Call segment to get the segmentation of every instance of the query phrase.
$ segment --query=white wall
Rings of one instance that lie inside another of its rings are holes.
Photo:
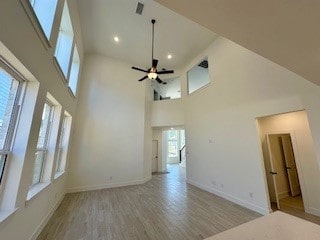
[[[152,110],[151,123],[152,127],[156,127],[175,126],[180,126],[184,124],[184,107],[183,100],[181,99],[172,99],[174,100],[153,101],[152,104]]]
[[[146,81],[145,84],[145,101],[144,122],[144,147],[143,152],[144,150],[143,167],[143,176],[145,180],[147,179],[151,179],[152,165],[152,145],[153,133],[151,125],[152,112],[153,92],[150,81]]]
[[[212,79],[210,85],[191,95],[186,96],[187,89],[186,78],[182,81],[182,91],[185,103],[185,123],[187,150],[187,176],[188,182],[262,213],[268,212],[267,194],[264,173],[261,147],[255,120],[258,117],[303,109],[307,110],[318,161],[320,156],[319,140],[320,104],[320,88],[295,74],[230,41],[220,37],[216,41],[185,68],[185,72],[206,56],[208,56],[209,66],[209,73]],[[317,193],[319,189],[313,185],[312,190]],[[251,192],[254,197],[249,197]]]
[[[174,99],[181,98],[181,90],[180,79],[179,77],[168,80],[164,80],[167,81],[167,85],[163,85],[166,86],[167,86],[166,97],[170,97],[170,99]]]
[[[149,121],[144,117],[149,107],[145,105],[146,95],[146,87],[147,81],[141,82],[137,82],[138,74],[132,70],[129,64],[105,57],[97,55],[87,55],[83,71],[82,83],[79,94],[79,100],[77,113],[75,121],[74,138],[71,149],[70,172],[68,180],[68,191],[78,191],[138,183],[151,174],[151,148],[152,132],[145,132]],[[148,143],[145,140],[145,134],[147,135]],[[146,161],[149,154],[149,162]],[[145,154],[145,150],[150,152]]]
[[[5,55],[13,66],[16,67],[26,76],[27,80],[34,81],[29,83],[29,93],[22,108],[22,112],[26,113],[26,118],[21,119],[19,123],[18,128],[29,125],[24,130],[24,141],[22,139],[16,139],[15,144],[20,143],[14,147],[14,152],[7,167],[11,176],[15,176],[20,181],[12,183],[10,176],[6,179],[4,184],[17,194],[11,194],[15,196],[9,200],[17,207],[17,211],[0,224],[0,238],[13,240],[28,239],[35,239],[41,229],[49,218],[52,212],[62,199],[65,193],[66,174],[55,180],[51,179],[50,185],[30,200],[26,201],[28,190],[31,183],[33,172],[34,157],[44,103],[48,92],[61,104],[62,112],[66,109],[74,118],[77,101],[69,92],[65,83],[53,63],[53,58],[54,48],[50,48],[46,49],[40,39],[33,27],[20,1],[7,1],[0,1],[0,40],[3,44],[15,57],[10,57],[9,54],[3,54],[4,47],[0,46],[1,55]],[[79,25],[76,2],[68,0],[77,44],[81,60],[83,55],[82,45],[80,37]],[[63,0],[58,3],[57,18],[53,28],[53,39],[56,39],[63,6]]]
[[[157,140],[158,142],[158,172],[164,172],[167,170],[166,163],[166,148],[164,142],[165,144],[165,134],[161,128],[154,128],[153,131],[153,140]]]
[[[308,121],[308,117],[305,111],[299,111],[297,112],[289,113],[267,117],[259,119],[261,138],[262,140],[266,134],[275,133],[293,133],[292,140],[298,173],[306,212],[320,215],[320,174],[315,151],[314,149],[314,145],[310,130]]]

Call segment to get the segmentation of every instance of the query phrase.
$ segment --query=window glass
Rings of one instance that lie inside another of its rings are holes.
[[[51,108],[52,108],[49,104],[45,103],[43,112],[42,117],[41,125],[39,135],[37,146],[37,148],[43,148],[45,147],[48,131],[48,127],[50,119]]]
[[[53,110],[53,106],[47,102],[44,106],[39,134],[37,145],[37,150],[35,154],[35,159],[33,175],[32,184],[33,185],[38,183],[42,181],[41,180],[43,170],[47,151],[47,144],[49,135],[52,116]]]
[[[168,149],[169,157],[176,157],[178,154],[178,145],[177,141],[168,141]]]
[[[209,73],[208,66],[208,61],[209,60],[205,59],[202,61],[187,72],[188,84],[188,94],[190,94],[199,89],[210,83]]]
[[[74,95],[76,94],[78,80],[79,74],[80,64],[80,60],[77,48],[75,45],[74,50],[72,62],[70,73],[69,82],[69,86]]]
[[[29,0],[30,3],[39,22],[41,27],[45,34],[48,40],[49,39],[50,39],[54,18],[58,0]]]
[[[33,177],[32,181],[32,185],[39,183],[41,181],[41,177],[44,163],[45,155],[45,151],[37,151],[35,155],[35,161]]]
[[[55,51],[55,56],[60,67],[63,73],[65,78],[67,79],[70,62],[72,49],[73,41],[73,32],[71,20],[68,7],[66,1],[65,3],[61,21],[59,31],[57,43]]]
[[[65,170],[69,143],[70,134],[72,119],[71,115],[69,113],[65,112],[63,123],[61,130],[60,136],[58,153],[56,165],[56,173],[62,172]]]
[[[6,72],[2,69],[0,67],[0,150],[5,148],[6,141],[9,131],[10,122],[12,117],[13,110],[19,83],[20,82],[14,79]]]
[[[4,174],[6,162],[8,155],[10,151],[12,140],[17,114],[17,109],[18,111],[17,104],[18,100],[19,88],[21,86],[21,82],[15,79],[6,71],[0,67],[0,185]],[[4,64],[2,61],[0,64]]]
[[[170,130],[169,133],[169,139],[173,140],[177,140],[177,130]]]
[[[165,79],[162,80],[167,83],[165,84],[159,84],[158,82],[154,81],[151,82],[152,87],[153,89],[154,95],[153,97],[154,101],[160,100],[175,99],[181,98],[181,92],[180,79],[178,76],[177,78]]]
[[[62,157],[64,154],[64,144],[66,136],[66,130],[67,118],[68,117],[64,116],[63,122],[61,130],[59,145],[57,160],[56,167],[56,172],[60,172],[63,171],[62,166]]]

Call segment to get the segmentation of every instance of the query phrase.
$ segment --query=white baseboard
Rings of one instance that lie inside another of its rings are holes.
[[[259,213],[265,215],[270,213],[270,210],[266,208],[261,207],[248,202],[238,198],[231,195],[215,189],[209,187],[191,180],[186,181],[190,184],[202,189],[208,192],[212,193],[230,201]]]
[[[307,209],[305,209],[306,212],[317,216],[320,216],[320,210],[315,208],[310,207]]]
[[[55,211],[61,203],[64,198],[65,194],[62,194],[58,201],[55,203],[47,215],[41,222],[39,226],[37,228],[33,233],[29,239],[30,240],[36,240],[39,235],[50,219]]]
[[[130,181],[126,182],[110,183],[103,184],[97,185],[88,186],[84,186],[72,188],[69,188],[66,190],[68,194],[69,193],[79,192],[96,190],[110,188],[122,187],[127,186],[143,184],[151,180],[152,176],[151,175],[149,176],[144,178],[140,180]]]

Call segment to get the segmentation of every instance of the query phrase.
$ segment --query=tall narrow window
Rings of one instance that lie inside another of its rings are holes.
[[[69,141],[71,125],[72,117],[66,112],[65,112],[61,130],[60,137],[58,153],[57,157],[56,168],[56,175],[65,171],[66,160],[67,156]]]
[[[31,5],[40,25],[47,39],[50,39],[50,37],[54,20],[55,12],[56,12],[57,2],[59,0],[29,0],[30,4]]]
[[[74,37],[71,20],[69,12],[69,9],[67,5],[67,1],[65,1],[61,20],[60,26],[57,43],[55,51],[55,56],[62,72],[66,80],[68,77],[68,73],[70,64],[71,56],[73,41],[73,37]]]
[[[33,174],[32,185],[34,185],[41,182],[42,178],[43,171],[45,163],[45,160],[48,148],[48,141],[50,130],[50,128],[53,116],[53,106],[50,102],[46,102],[44,106],[44,110],[43,111],[41,124],[37,145],[37,149],[35,154],[35,158],[34,169]]]
[[[18,103],[21,90],[22,80],[15,74],[17,74],[2,62],[0,60],[0,185],[4,175],[6,163],[8,159],[8,154],[10,153],[13,136],[16,124],[16,121],[18,113]]]
[[[69,86],[73,94],[76,95],[77,86],[79,74],[80,66],[80,60],[78,52],[76,45],[75,45],[74,49],[72,62],[69,79]]]
[[[178,131],[176,130],[171,130],[169,131],[168,132],[168,157],[177,157],[178,155]]]

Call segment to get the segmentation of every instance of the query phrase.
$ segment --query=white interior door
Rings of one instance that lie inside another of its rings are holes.
[[[272,191],[270,194],[271,201],[275,202],[277,204],[277,208],[280,209],[280,205],[278,192],[277,187],[277,171],[275,168],[276,164],[274,163],[275,159],[274,161],[273,145],[277,143],[272,140],[275,138],[270,138],[270,134],[266,136],[267,142],[266,140],[267,144],[269,159],[269,161],[266,161],[266,165],[267,177],[268,178],[270,179],[269,184],[273,184],[269,187],[269,189],[273,189],[273,193]]]
[[[283,135],[285,136],[281,136],[281,140],[282,144],[286,167],[286,171],[287,171],[290,189],[292,196],[296,196],[301,194],[300,186],[298,176],[297,170],[295,162],[295,159],[293,151],[291,139],[290,135]]]
[[[158,142],[157,140],[153,140],[152,143],[152,172],[157,172],[158,170]]]

